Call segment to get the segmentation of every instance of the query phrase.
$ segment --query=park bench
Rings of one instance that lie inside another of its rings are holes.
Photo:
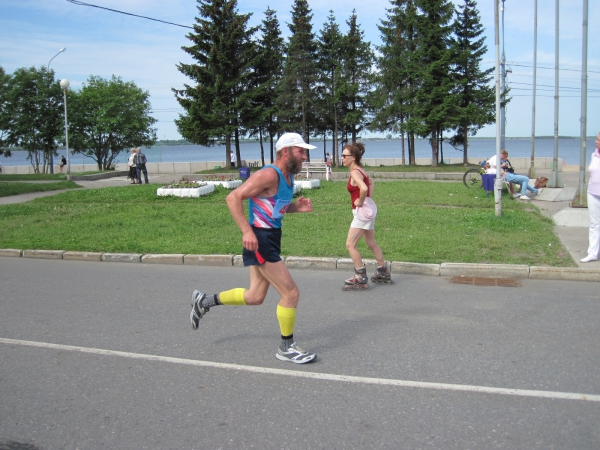
[[[304,162],[302,168],[303,171],[306,171],[306,177],[309,178],[311,173],[325,173],[325,179],[329,181],[331,178],[331,167],[324,162]]]

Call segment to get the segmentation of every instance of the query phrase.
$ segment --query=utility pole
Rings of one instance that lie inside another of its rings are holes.
[[[552,172],[549,179],[547,186],[553,188],[562,188],[564,185],[559,174],[558,159],[558,146],[559,128],[558,124],[559,120],[559,0],[555,0],[555,93],[554,100],[555,98],[554,117],[554,152]]]
[[[500,106],[500,70],[499,29],[499,0],[494,0],[495,49],[495,76],[496,98],[496,161],[500,162],[500,153],[501,149],[500,144],[501,133]],[[496,176],[494,184],[495,214],[499,218],[502,214],[502,192],[503,182],[501,176],[499,166],[496,171]]]
[[[67,50],[64,47],[60,49],[58,53],[53,56],[50,60],[47,65],[47,70],[49,73],[49,68],[51,63],[54,58],[63,52]],[[53,174],[54,174],[54,162],[52,151],[50,154],[50,173]]]
[[[504,39],[504,4],[505,0],[502,0],[501,12],[502,40],[502,53],[500,61],[500,76],[501,84],[500,89],[502,102],[500,112],[500,144],[501,150],[506,148],[505,139],[506,118],[505,109],[506,80],[506,63]]]
[[[587,135],[586,127],[587,117],[587,58],[588,36],[588,0],[583,0],[583,16],[582,55],[581,90],[581,116],[580,120],[581,126],[581,137],[579,179],[579,185],[570,207],[587,207],[587,195],[585,183],[585,172],[587,153]]]
[[[528,175],[529,179],[535,179],[537,176],[534,164],[535,154],[535,146],[536,106],[536,93],[537,71],[537,4],[537,0],[534,0],[534,49],[533,72],[533,82],[532,105],[532,121],[531,144],[531,154],[530,167]]]

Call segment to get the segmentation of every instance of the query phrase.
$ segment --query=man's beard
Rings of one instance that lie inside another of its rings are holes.
[[[298,158],[297,158],[292,154],[290,154],[286,163],[286,168],[291,174],[295,175],[299,173],[302,168],[302,161]]]

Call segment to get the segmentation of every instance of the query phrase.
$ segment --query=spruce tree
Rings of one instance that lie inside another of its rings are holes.
[[[184,89],[178,90],[173,89],[180,104],[185,110],[175,122],[181,135],[191,142],[203,145],[210,145],[218,139],[226,138],[225,161],[229,168],[230,164],[231,136],[235,138],[238,161],[241,161],[239,151],[239,128],[243,126],[243,118],[256,92],[250,86],[250,68],[254,62],[256,53],[251,39],[257,28],[248,28],[249,14],[243,15],[237,14],[237,0],[197,0],[200,17],[196,18],[193,31],[186,36],[193,44],[182,49],[197,62],[193,64],[179,63],[177,69],[193,81],[195,85],[185,85]]]
[[[344,36],[343,67],[341,94],[345,109],[343,121],[352,142],[356,142],[357,136],[364,128],[368,119],[368,114],[371,108],[367,99],[372,85],[372,68],[374,57],[370,42],[364,42],[364,34],[357,22],[357,17],[355,9],[347,22],[349,28],[348,33]]]
[[[303,137],[305,142],[309,142],[311,131],[315,125],[313,106],[315,102],[316,68],[316,43],[312,29],[311,20],[313,16],[306,0],[295,0],[292,11],[292,22],[288,25],[292,34],[289,39],[287,49],[287,56],[284,65],[282,80],[279,84],[277,103],[279,107],[280,131],[298,131]]]
[[[493,77],[492,73],[494,69],[482,70],[480,66],[483,56],[488,51],[484,43],[485,38],[480,37],[484,32],[475,0],[465,0],[464,5],[458,7],[454,24],[456,51],[454,70],[456,81],[457,106],[455,122],[455,134],[450,141],[453,146],[463,145],[463,162],[467,165],[468,157],[468,135],[474,136],[480,128],[495,121],[495,89],[490,83]]]
[[[410,164],[415,164],[414,141],[415,131],[420,123],[415,111],[415,92],[419,86],[419,65],[415,55],[417,10],[414,0],[391,0],[392,7],[386,11],[386,19],[378,26],[383,44],[378,48],[380,55],[377,61],[378,69],[375,79],[376,88],[371,92],[372,101],[375,106],[375,114],[369,129],[380,131],[391,131],[402,135],[402,157],[404,165],[404,133],[407,133],[409,145],[408,155]]]
[[[415,94],[416,102],[416,111],[421,123],[417,130],[418,134],[424,137],[429,136],[432,150],[432,165],[437,167],[438,159],[438,140],[442,131],[451,126],[451,117],[456,107],[456,101],[454,80],[451,70],[453,55],[451,36],[453,30],[451,22],[454,10],[453,5],[449,0],[418,0],[414,3],[419,7],[420,11],[416,21],[416,30],[417,42],[415,55],[419,64],[419,87]]]
[[[259,121],[253,130],[253,135],[259,134],[261,149],[262,162],[264,166],[264,151],[262,147],[263,133],[268,135],[270,143],[270,163],[274,162],[274,140],[278,132],[276,94],[277,84],[281,78],[284,54],[284,43],[275,10],[268,8],[260,28],[261,36],[257,43],[259,53],[254,70],[254,75],[258,89],[258,94],[253,103],[259,107],[256,112]]]
[[[332,10],[323,26],[318,41],[318,91],[319,95],[318,108],[320,118],[321,130],[325,137],[329,131],[332,136],[332,165],[339,165],[338,140],[339,132],[338,128],[342,61],[340,57],[343,49],[343,37],[336,22]]]

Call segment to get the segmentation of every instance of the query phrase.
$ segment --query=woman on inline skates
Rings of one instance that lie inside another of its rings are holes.
[[[376,207],[371,198],[373,190],[373,183],[363,170],[361,160],[366,148],[363,143],[352,143],[345,146],[342,152],[342,164],[350,169],[350,174],[347,187],[351,197],[352,209],[354,217],[347,236],[346,246],[354,265],[355,275],[345,281],[344,290],[353,290],[368,289],[368,279],[365,266],[357,246],[359,239],[364,236],[366,244],[373,253],[378,265],[370,280],[379,283],[392,283],[391,276],[381,250],[376,242],[374,227],[377,211]]]

